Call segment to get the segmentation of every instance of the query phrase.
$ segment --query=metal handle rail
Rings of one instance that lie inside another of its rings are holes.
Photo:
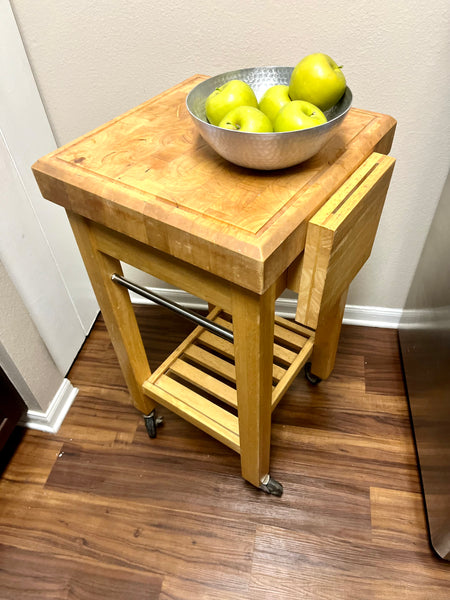
[[[112,281],[155,303],[171,310],[181,316],[203,327],[209,331],[232,343],[234,342],[234,338],[233,333],[224,327],[185,308],[176,303],[166,299],[136,284],[117,274],[111,276]]]

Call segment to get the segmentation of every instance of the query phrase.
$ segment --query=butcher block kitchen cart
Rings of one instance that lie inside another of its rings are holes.
[[[234,165],[219,157],[199,136],[185,106],[186,94],[205,77],[198,74],[37,161],[32,167],[43,197],[65,208],[96,295],[135,407],[145,416],[150,438],[156,436],[156,406],[160,403],[240,454],[242,478],[267,492],[279,496],[283,486],[270,475],[271,413],[303,367],[312,384],[328,377],[333,368],[348,287],[370,254],[395,161],[389,155],[396,123],[390,116],[352,108],[332,139],[316,156],[297,166],[277,171],[255,171]],[[130,289],[163,303],[198,323],[195,329],[157,370],[151,372],[130,299]],[[207,318],[173,305],[124,278],[121,263],[126,263],[206,301],[210,309]],[[298,294],[295,321],[275,315],[275,300],[287,288]]]

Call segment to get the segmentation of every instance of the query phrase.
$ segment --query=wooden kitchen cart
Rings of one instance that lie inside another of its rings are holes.
[[[271,413],[299,372],[306,364],[311,381],[327,378],[333,368],[348,286],[370,253],[395,160],[388,156],[396,126],[392,117],[353,108],[324,149],[309,161],[285,170],[267,172],[247,170],[222,160],[198,135],[185,106],[186,94],[205,76],[195,76],[37,161],[32,168],[44,198],[65,207],[135,406],[146,416],[151,437],[156,426],[155,405],[160,403],[240,453],[242,477],[269,493],[280,495],[283,487],[269,475],[271,424]],[[155,372],[151,373],[120,264],[124,262],[209,302],[210,314]],[[295,322],[275,315],[275,299],[288,287],[299,295]]]

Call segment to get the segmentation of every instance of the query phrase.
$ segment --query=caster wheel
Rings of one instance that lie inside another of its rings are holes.
[[[148,415],[144,415],[144,420],[148,435],[152,439],[156,438],[157,434],[157,429],[163,422],[163,417],[156,417],[155,409]]]
[[[266,478],[260,483],[259,489],[269,494],[274,496],[281,497],[283,493],[283,486],[278,482],[270,476],[266,476]]]
[[[316,385],[322,381],[321,378],[311,373],[311,363],[309,362],[305,364],[305,376],[308,382],[313,385]]]

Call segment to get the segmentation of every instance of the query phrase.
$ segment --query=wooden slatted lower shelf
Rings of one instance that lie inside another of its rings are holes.
[[[207,331],[199,325],[143,384],[143,391],[157,402],[166,407],[236,451],[240,453],[238,409],[233,344]],[[272,405],[272,411],[310,356],[313,348],[314,336],[310,329],[276,316],[274,330],[274,345]],[[229,329],[233,329],[230,317],[218,308],[214,308],[208,318]]]

